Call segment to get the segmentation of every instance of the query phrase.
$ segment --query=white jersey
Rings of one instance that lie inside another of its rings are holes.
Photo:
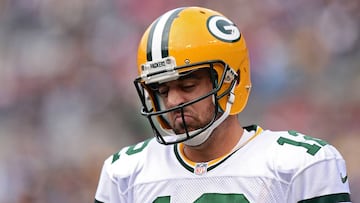
[[[194,163],[186,158],[182,150],[182,144],[170,145],[159,144],[155,139],[150,139],[138,144],[124,148],[107,159],[104,164],[95,197],[95,202],[118,203],[210,203],[214,202],[263,203],[321,203],[350,202],[350,193],[345,164],[344,160],[338,151],[332,146],[324,141],[317,139],[292,131],[273,132],[268,130],[264,131],[259,126],[250,126],[245,128],[245,132],[236,148],[231,152],[215,160],[204,163]]]

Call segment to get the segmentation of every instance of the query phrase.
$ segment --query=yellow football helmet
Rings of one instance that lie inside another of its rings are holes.
[[[147,117],[159,142],[163,144],[172,144],[186,141],[190,145],[198,145],[205,141],[214,129],[229,115],[235,115],[242,111],[246,105],[251,87],[249,57],[244,37],[234,23],[220,13],[209,9],[198,7],[181,7],[167,12],[154,21],[143,34],[138,49],[138,76],[134,82],[143,105],[142,114]],[[158,84],[177,79],[186,73],[205,67],[211,69],[213,74],[213,91],[206,95],[175,108],[165,110],[151,85]],[[216,112],[212,121],[201,129],[189,131],[181,135],[175,135],[167,121],[166,114],[171,111],[181,109],[209,96],[213,96]]]

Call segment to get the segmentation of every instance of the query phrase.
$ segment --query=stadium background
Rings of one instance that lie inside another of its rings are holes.
[[[132,82],[136,74],[136,52],[138,41],[145,28],[158,16],[167,10],[180,6],[191,5],[205,6],[220,11],[233,20],[239,26],[247,41],[251,57],[253,88],[247,108],[239,117],[243,125],[254,124],[275,130],[286,130],[295,129],[308,135],[324,139],[336,146],[346,159],[352,193],[353,202],[360,202],[360,161],[360,105],[360,1],[344,0],[307,0],[297,1],[275,0],[253,1],[249,0],[203,1],[158,0],[154,1],[128,0],[0,0],[0,202],[22,203],[27,202],[92,202],[102,164],[105,158],[127,145],[132,144],[151,136],[147,123],[139,116],[139,103]]]

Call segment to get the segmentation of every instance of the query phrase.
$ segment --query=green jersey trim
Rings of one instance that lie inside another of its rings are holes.
[[[300,201],[297,203],[332,203],[347,202],[351,202],[350,194],[348,193],[336,193],[338,194],[333,194],[317,197],[305,200]]]

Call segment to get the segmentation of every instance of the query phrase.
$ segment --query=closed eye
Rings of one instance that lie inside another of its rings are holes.
[[[182,85],[181,88],[184,92],[190,92],[194,90],[196,86],[195,84],[185,84],[187,85]]]
[[[163,85],[161,87],[160,85],[157,91],[159,95],[163,97],[166,96],[167,96],[167,94],[169,90],[169,88],[167,86]]]

